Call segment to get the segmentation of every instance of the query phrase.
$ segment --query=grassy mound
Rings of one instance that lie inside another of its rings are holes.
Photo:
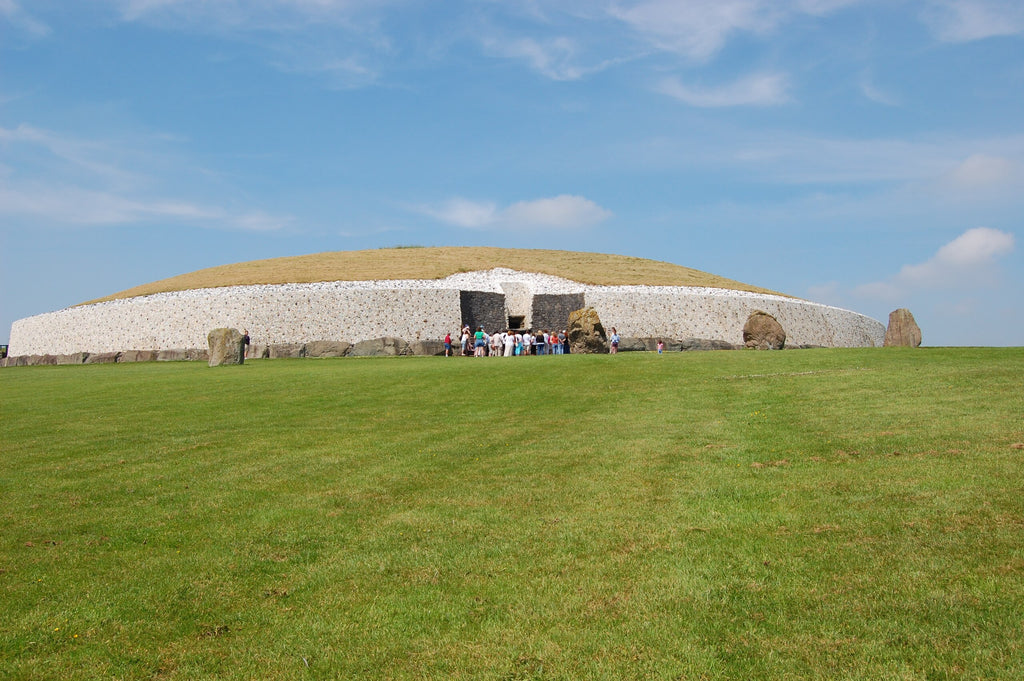
[[[774,292],[700,271],[664,262],[624,256],[551,250],[532,250],[483,247],[412,247],[359,251],[332,252],[237,263],[197,271],[135,287],[88,303],[174,291],[240,285],[410,279],[440,279],[455,273],[485,270],[499,267],[553,275],[587,284],[602,285],[628,285],[705,286],[764,293]]]
[[[264,361],[219,370],[192,363],[17,368],[0,371],[0,432],[4,470],[0,485],[0,678],[247,679],[341,678],[437,679],[859,679],[1024,678],[1024,587],[1021,393],[1024,353],[1020,348],[600,355],[499,360],[431,358]]]

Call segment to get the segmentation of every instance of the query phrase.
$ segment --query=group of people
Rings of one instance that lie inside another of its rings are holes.
[[[510,329],[492,334],[487,334],[481,325],[475,332],[467,325],[459,332],[458,351],[450,333],[444,337],[445,356],[454,356],[457,351],[463,356],[485,357],[539,355],[560,355],[569,353],[569,343],[566,331],[530,330],[523,331]]]

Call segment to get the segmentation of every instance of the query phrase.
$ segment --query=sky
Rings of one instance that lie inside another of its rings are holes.
[[[1006,0],[0,0],[0,343],[7,342],[13,320],[55,310],[163,278],[227,263],[310,253],[403,246],[492,246],[614,253],[666,261],[869,315],[885,324],[892,309],[910,308],[928,345],[1024,346],[1024,1]]]

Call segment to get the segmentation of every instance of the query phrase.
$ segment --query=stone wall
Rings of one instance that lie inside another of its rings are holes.
[[[70,354],[83,351],[93,353],[148,349],[206,348],[206,335],[212,328],[227,327],[249,330],[253,345],[278,345],[325,340],[354,342],[391,335],[410,341],[444,338],[445,332],[458,330],[461,321],[459,291],[447,289],[405,289],[334,287],[319,285],[299,285],[226,287],[155,295],[69,308],[16,321],[11,328],[11,347],[18,354]]]
[[[562,330],[567,328],[569,313],[586,307],[585,297],[584,293],[570,293],[568,294],[538,294],[533,297],[531,320],[531,327],[535,329]]]
[[[481,291],[470,291],[462,290],[460,294],[460,304],[462,325],[467,325],[474,331],[481,326],[489,333],[505,328],[508,322],[504,294]]]
[[[12,325],[9,355],[60,355],[116,353],[127,350],[158,351],[207,348],[206,333],[217,327],[248,329],[254,346],[280,346],[318,341],[357,342],[384,337],[401,338],[410,343],[438,340],[460,328],[467,302],[475,323],[490,332],[507,325],[506,291],[514,294],[516,308],[529,304],[532,328],[562,328],[554,318],[582,301],[596,309],[606,329],[615,326],[623,337],[679,339],[696,338],[742,343],[742,327],[753,310],[762,310],[776,317],[787,332],[787,345],[817,345],[831,347],[882,346],[885,328],[881,323],[853,312],[797,299],[712,288],[632,286],[611,287],[587,286],[555,277],[504,270],[456,274],[442,280],[347,282],[229,287],[160,294],[69,308],[18,320]]]
[[[743,344],[742,329],[749,315],[756,310],[767,312],[779,320],[787,335],[787,345],[818,345],[828,347],[880,347],[884,338],[884,326],[877,321],[850,311],[792,298],[735,291],[679,287],[587,287],[586,302],[597,310],[606,329],[615,327],[622,336],[674,339],[690,338],[719,339],[735,344]]]

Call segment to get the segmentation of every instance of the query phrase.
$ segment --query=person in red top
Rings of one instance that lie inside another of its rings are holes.
[[[451,339],[450,333],[446,333],[444,340],[445,356],[450,358],[452,350]]]

